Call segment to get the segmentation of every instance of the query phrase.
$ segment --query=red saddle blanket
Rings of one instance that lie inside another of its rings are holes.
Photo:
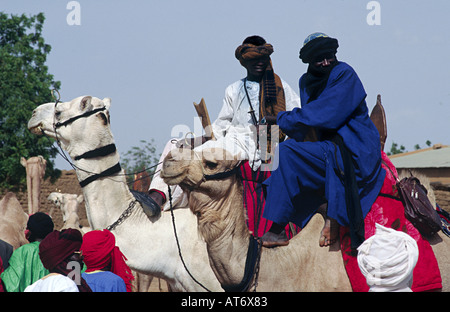
[[[271,173],[270,171],[252,170],[248,161],[245,161],[240,167],[239,173],[243,184],[243,191],[244,207],[247,213],[246,223],[253,236],[260,237],[269,230],[273,222],[262,217],[265,205],[265,198],[262,184],[266,179],[270,177]],[[289,238],[291,238],[300,231],[300,227],[293,225],[286,225],[286,233]]]
[[[423,238],[416,228],[405,218],[404,209],[402,202],[388,197],[379,196],[373,205],[370,211],[365,218],[365,237],[366,239],[375,234],[375,223],[401,231],[408,233],[417,242],[419,250],[419,258],[413,273],[413,284],[411,289],[415,292],[429,291],[442,288],[442,282],[440,272],[436,258],[429,242]],[[359,269],[356,256],[352,255],[351,249],[349,227],[341,227],[340,235],[341,249],[345,266],[353,291],[358,292],[367,292],[369,289],[365,278]],[[389,169],[383,163],[383,167],[387,173],[381,191],[382,194],[394,195],[395,178],[391,174]],[[382,151],[382,158],[386,165],[397,174],[396,170],[386,154]]]

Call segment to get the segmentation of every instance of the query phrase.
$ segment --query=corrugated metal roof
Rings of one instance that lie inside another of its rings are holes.
[[[389,157],[396,168],[450,168],[450,146],[440,145],[436,145],[430,148],[429,148],[406,153],[397,154]]]

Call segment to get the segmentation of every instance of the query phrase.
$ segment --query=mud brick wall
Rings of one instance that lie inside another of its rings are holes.
[[[74,170],[66,171],[68,170],[62,170],[61,176],[53,185],[48,178],[42,184],[40,201],[41,211],[48,213],[54,205],[47,200],[50,193],[55,192],[67,193],[81,195],[82,191],[80,187]],[[444,184],[437,182],[433,182],[432,186],[435,192],[436,200],[440,207],[450,213],[450,184]],[[54,209],[52,217],[55,224],[55,229],[60,229],[63,224],[62,215],[60,209]],[[15,193],[25,212],[28,213],[28,208],[27,191]],[[84,201],[80,207],[79,212],[80,222],[82,226],[89,226],[86,215],[86,211],[84,207]],[[6,192],[6,190],[0,190],[0,197],[1,199]]]
[[[57,192],[81,195],[82,191],[80,187],[74,170],[66,171],[68,170],[62,170],[61,176],[53,185],[49,179],[44,180],[41,186],[40,205],[40,211],[47,213],[49,213],[52,207],[56,207],[53,211],[52,217],[55,224],[55,229],[59,229],[63,226],[62,213],[57,207],[46,199],[53,192]],[[15,193],[25,212],[28,213],[28,197],[26,189],[24,192],[17,192]],[[90,226],[87,220],[84,202],[79,206],[79,212],[80,224],[83,226]],[[0,190],[0,197],[1,199],[6,192],[6,190]]]
[[[432,183],[432,187],[433,187],[436,198],[436,201],[439,206],[443,209],[450,213],[450,185],[448,184],[436,183]]]

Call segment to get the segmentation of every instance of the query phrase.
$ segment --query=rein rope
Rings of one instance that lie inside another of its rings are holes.
[[[70,164],[73,169],[82,171],[91,175],[79,183],[82,188],[99,178],[106,177],[119,173],[122,169],[119,162],[115,165],[99,173],[92,172],[81,168],[74,164],[65,153],[58,137],[57,129],[70,124],[81,118],[87,118],[106,109],[106,106],[92,110],[71,118],[63,122],[56,122],[56,113],[53,117],[53,126],[58,147],[57,152]],[[247,255],[243,280],[237,285],[226,286],[222,285],[222,288],[226,291],[245,291],[249,290],[253,276],[255,276],[254,287],[255,292],[258,283],[259,267],[262,245],[261,240],[250,237],[249,247]],[[81,159],[88,159],[107,156],[117,152],[116,145],[113,143],[87,152],[73,158],[77,161]],[[178,249],[180,259],[185,269],[194,282],[195,282],[208,292],[212,292],[196,279],[188,269],[183,258],[176,228],[174,212],[173,211],[171,190],[169,185],[168,190],[170,204],[170,208],[174,233]],[[138,201],[136,200],[130,202],[128,207],[119,217],[114,223],[107,227],[108,230],[112,231],[126,219],[130,216]],[[204,169],[202,164],[203,178],[205,180],[223,179],[237,173],[238,166],[230,170],[210,175],[204,174]],[[55,113],[57,105],[60,101],[60,93],[55,89],[51,91],[55,102]],[[155,165],[135,173],[127,174],[119,174],[123,176],[140,173],[158,166],[161,162]],[[155,171],[152,175],[156,174]],[[199,156],[195,153],[198,158]]]
[[[58,135],[57,129],[70,124],[81,118],[86,118],[91,116],[106,109],[106,107],[101,107],[84,113],[62,122],[56,122],[56,114],[53,117],[53,129],[55,133],[55,139],[58,147],[57,152],[73,169],[81,171],[92,175],[79,183],[82,188],[94,181],[102,177],[106,177],[115,174],[119,176],[130,176],[150,170],[157,167],[161,162],[149,167],[143,169],[137,172],[119,174],[122,168],[121,169],[120,162],[100,173],[89,171],[78,166],[71,161],[62,148]],[[75,162],[81,159],[89,159],[107,156],[116,152],[117,150],[115,144],[112,143],[107,145],[74,157]],[[51,92],[52,96],[55,101],[54,107],[56,112],[56,108],[60,101],[60,93],[55,88]],[[139,179],[135,179],[127,184],[131,184],[135,182],[147,178],[145,177]],[[148,175],[152,176],[159,171],[156,171]]]
[[[192,279],[192,280],[208,292],[212,292],[210,290],[197,280],[192,274],[187,267],[183,257],[182,254],[177,232],[176,228],[174,212],[173,213],[172,196],[170,186],[168,186],[168,192],[170,205],[170,209],[172,220],[173,228],[179,255],[181,261],[183,265],[183,266],[188,274]]]
[[[255,293],[258,283],[260,265],[260,261],[262,250],[262,240],[251,235],[249,238],[249,243],[246,260],[243,279],[238,285],[221,285],[225,292],[244,292],[249,291],[252,286]],[[171,189],[168,185],[168,191],[172,223],[180,259],[185,269],[192,280],[208,292],[212,292],[207,288],[194,277],[187,267],[182,254],[175,223],[175,218],[173,210]],[[210,175],[206,175],[202,164],[203,181],[222,179],[232,176],[239,170],[237,166],[231,170],[229,170]],[[251,283],[255,276],[253,286]],[[193,153],[198,157],[197,153]]]
[[[59,149],[56,149],[63,159],[67,161],[73,169],[82,171],[91,175],[85,179],[78,182],[82,188],[100,178],[104,177],[108,177],[116,174],[116,176],[125,176],[132,175],[143,172],[158,166],[162,162],[134,173],[128,174],[119,174],[122,169],[119,162],[113,166],[99,173],[97,173],[83,169],[73,163],[65,153],[61,146],[61,142],[58,137],[57,129],[70,124],[81,118],[87,118],[97,113],[106,109],[106,107],[102,107],[71,118],[63,122],[56,122],[56,114],[53,117],[53,129],[55,133],[55,139]],[[82,159],[89,159],[107,156],[117,152],[117,149],[114,143],[112,143],[107,145],[74,157],[75,162]],[[107,227],[108,230],[113,230],[127,218],[130,216],[132,211],[138,202],[136,199],[130,203],[128,207],[119,217],[114,223]],[[56,107],[60,101],[60,94],[56,89],[52,89],[52,96],[55,101],[54,109],[56,113]],[[145,177],[131,181],[130,183],[146,178],[147,177]],[[155,175],[158,171],[156,171],[148,175],[150,176]]]

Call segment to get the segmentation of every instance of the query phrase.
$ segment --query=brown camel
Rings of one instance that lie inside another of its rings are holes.
[[[0,202],[0,239],[5,241],[12,245],[14,249],[16,249],[23,245],[28,243],[24,233],[27,225],[28,217],[21,206],[20,203],[14,193],[8,191],[4,196]]]
[[[32,157],[27,160],[23,157],[21,159],[21,164],[26,168],[27,180],[28,204],[28,211],[29,215],[33,214],[39,211],[40,207],[40,202],[41,184],[45,174],[46,164],[46,160],[41,156],[35,156],[37,157]]]
[[[206,241],[211,267],[222,285],[235,285],[240,283],[243,277],[250,234],[246,229],[241,187],[235,175],[205,180],[206,176],[231,170],[239,164],[239,160],[233,159],[222,150],[204,150],[201,156],[191,150],[180,150],[170,153],[165,159],[161,175],[169,185],[178,184],[188,192],[191,211],[197,216],[199,231]],[[288,246],[262,250],[257,291],[351,291],[351,287],[345,270],[339,245],[335,243],[327,248],[319,247],[317,240],[325,223],[321,214],[316,214],[302,231],[292,239]],[[440,268],[443,281],[443,290],[448,290],[450,267],[449,253],[450,239],[441,233],[432,244]]]

